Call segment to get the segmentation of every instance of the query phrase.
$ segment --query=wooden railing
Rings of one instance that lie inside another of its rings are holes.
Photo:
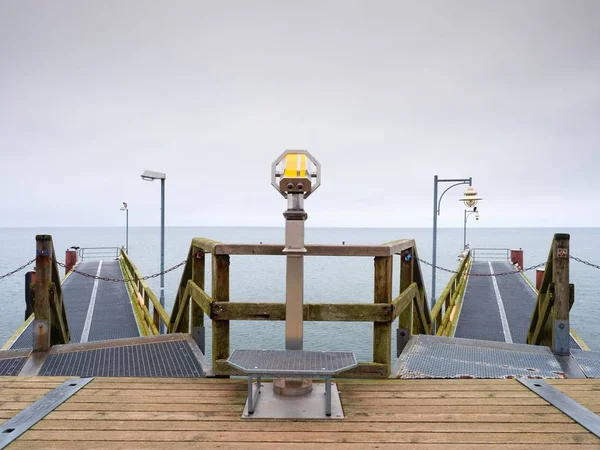
[[[47,351],[53,345],[70,343],[70,334],[61,286],[61,279],[51,235],[37,235],[36,240],[36,275],[35,282],[31,288],[33,292],[34,336],[33,345],[34,351]]]
[[[141,326],[143,335],[159,335],[161,321],[167,327],[170,321],[169,315],[161,305],[159,300],[150,288],[137,268],[124,249],[121,249],[121,255],[120,262],[124,277],[127,281],[128,290],[132,296],[132,300],[137,318]]]
[[[431,315],[434,319],[435,326],[434,333],[440,336],[451,336],[456,325],[457,316],[460,309],[472,262],[471,252],[467,252],[460,264],[455,274],[453,274],[445,288],[437,300],[431,311]]]
[[[431,334],[432,324],[416,247],[414,240],[400,240],[377,246],[328,245],[307,245],[305,256],[358,256],[374,258],[374,292],[373,303],[357,304],[304,304],[303,320],[315,321],[373,322],[373,361],[359,364],[357,368],[343,374],[352,377],[388,377],[391,369],[391,344],[392,322],[399,317],[399,326],[406,334],[406,340],[413,334]],[[229,268],[231,255],[282,255],[283,245],[231,245],[196,237],[192,242],[175,301],[168,332],[189,332],[193,328],[203,326],[205,313],[212,321],[212,361],[215,374],[223,376],[241,374],[226,363],[230,350],[230,320],[285,320],[285,303],[229,302]],[[212,253],[212,296],[205,292],[205,253]],[[400,287],[398,297],[393,297],[393,256],[400,254]]]
[[[530,324],[527,340],[528,344],[549,346],[556,354],[568,355],[570,351],[570,338],[569,313],[574,301],[574,285],[569,283],[570,235],[566,234],[555,234],[552,243],[546,265],[544,275],[538,293],[536,304]]]

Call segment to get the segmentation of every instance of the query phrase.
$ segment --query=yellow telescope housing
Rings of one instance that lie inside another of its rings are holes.
[[[305,199],[315,190],[320,186],[320,165],[316,159],[306,150],[286,150],[272,165],[272,184],[285,198],[289,194],[303,194]],[[313,177],[315,181],[313,184]]]

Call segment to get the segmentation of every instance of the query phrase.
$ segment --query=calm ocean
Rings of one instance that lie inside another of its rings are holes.
[[[372,301],[373,277],[373,262],[371,258],[307,257],[305,261],[305,302],[324,302],[363,303]],[[469,230],[469,241],[473,247],[524,248],[525,267],[546,261],[552,237],[555,232],[571,233],[571,255],[599,264],[597,250],[600,246],[600,228],[551,229],[515,228],[474,228]],[[125,243],[124,228],[0,228],[0,276],[35,257],[35,234],[52,234],[58,258],[64,261],[64,252],[68,247],[121,246]],[[238,256],[231,259],[231,301],[283,302],[285,298],[285,258],[277,256]],[[284,243],[284,228],[200,227],[168,227],[166,233],[165,267],[169,268],[185,259],[192,237],[206,237],[229,243]],[[600,271],[573,261],[571,265],[571,282],[575,284],[576,299],[572,312],[572,326],[592,349],[600,349],[600,330],[596,324],[600,314]],[[305,348],[313,350],[353,350],[360,360],[371,360],[372,324],[363,323],[305,322]],[[382,229],[306,228],[306,242],[318,244],[377,244],[401,238],[412,238],[416,240],[420,258],[431,261],[431,229]],[[231,348],[284,348],[284,322],[250,322],[244,321],[231,324]],[[2,303],[0,317],[0,344],[4,343],[24,320],[24,271],[0,281],[0,298]],[[160,265],[160,229],[152,227],[130,228],[129,243],[130,254],[143,275],[158,273]],[[457,268],[457,256],[462,247],[463,229],[440,229],[438,240],[438,265],[452,269]],[[170,312],[181,273],[182,268],[165,275],[166,308]],[[438,271],[437,294],[441,292],[451,274]],[[431,272],[429,266],[421,265],[427,283],[427,291],[430,296]],[[209,358],[211,345],[210,320],[207,320],[207,351]],[[159,294],[159,278],[149,280],[150,286]],[[394,282],[396,296],[398,289],[398,270],[394,270],[396,278]],[[210,293],[210,276],[207,276],[207,289]],[[533,281],[535,271],[526,273]]]

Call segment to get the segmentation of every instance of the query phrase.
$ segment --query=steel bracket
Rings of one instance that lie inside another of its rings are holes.
[[[561,355],[566,355],[570,354],[570,333],[569,320],[553,320],[553,353]]]

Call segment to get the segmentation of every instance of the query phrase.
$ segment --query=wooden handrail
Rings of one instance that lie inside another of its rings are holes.
[[[375,262],[374,303],[312,303],[303,305],[303,319],[309,321],[372,322],[374,327],[373,362],[360,364],[358,368],[346,375],[355,377],[368,376],[388,377],[391,366],[391,324],[399,315],[406,322],[410,321],[410,333],[432,333],[432,320],[425,293],[425,286],[419,263],[415,241],[410,238],[375,246],[351,245],[306,245],[306,256],[358,256],[373,257]],[[193,238],[176,296],[169,326],[169,332],[190,332],[192,328],[203,325],[204,314],[212,320],[212,349],[213,369],[216,375],[233,375],[237,373],[224,362],[229,355],[229,321],[234,320],[285,320],[285,303],[229,302],[229,255],[283,255],[283,245],[265,244],[226,244],[206,238]],[[399,295],[392,298],[392,275],[393,257],[397,254],[401,255],[401,272],[411,280],[406,284],[401,283]],[[205,265],[205,253],[212,253],[212,295],[204,290]]]
[[[170,316],[162,306],[160,301],[151,289],[125,250],[121,248],[121,261],[124,274],[126,279],[131,279],[130,287],[138,298],[142,300],[134,303],[134,305],[139,310],[143,325],[149,334],[158,334],[161,322],[168,326],[170,322]],[[149,307],[152,303],[152,308]]]
[[[460,267],[456,278],[453,279],[449,285],[456,286],[453,290],[446,307],[444,313],[441,323],[438,324],[438,328],[436,334],[440,336],[451,336],[455,328],[464,295],[472,263],[472,259],[469,253],[467,254]]]
[[[460,263],[456,273],[453,274],[448,283],[438,298],[435,304],[431,310],[431,315],[434,322],[436,334],[441,334],[438,332],[440,327],[448,322],[447,317],[454,306],[459,292],[460,294],[459,283],[467,277],[472,258],[471,252],[468,252],[464,259]]]

